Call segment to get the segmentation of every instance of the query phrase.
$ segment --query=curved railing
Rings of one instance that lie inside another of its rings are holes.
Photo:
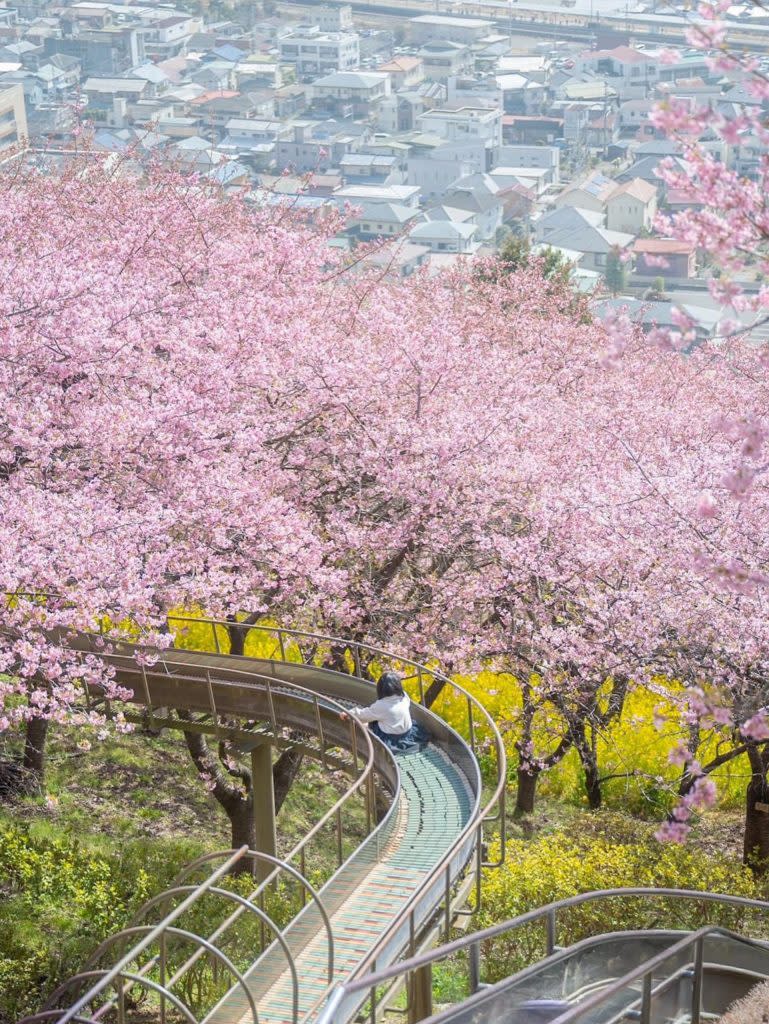
[[[481,822],[498,825],[499,858],[493,862],[483,861],[483,867],[498,867],[504,862],[506,842],[505,815],[505,790],[507,759],[502,737],[493,718],[480,701],[456,681],[435,668],[378,646],[333,635],[261,624],[174,614],[167,617],[173,633],[173,623],[180,623],[186,628],[203,626],[209,628],[215,652],[233,657],[247,657],[250,662],[263,660],[279,664],[297,664],[286,656],[293,650],[300,654],[302,665],[314,665],[314,661],[305,659],[301,644],[306,640],[311,646],[311,658],[324,649],[349,652],[353,670],[349,675],[366,680],[364,666],[384,660],[411,673],[404,675],[404,683],[416,682],[416,693],[412,696],[423,708],[432,709],[433,700],[428,701],[429,686],[436,683],[459,699],[464,708],[467,740],[473,755],[477,757],[477,727],[474,712],[482,719],[493,747],[495,775],[490,796],[477,817]],[[257,655],[233,655],[222,647],[222,637],[228,638],[231,630],[240,631],[244,642],[251,633],[274,640],[281,658],[262,658]]]
[[[436,683],[460,700],[465,710],[465,729],[472,754],[477,758],[477,714],[488,732],[494,752],[495,777],[491,795],[416,891],[374,948],[361,960],[351,976],[357,978],[375,970],[378,960],[399,930],[407,933],[410,952],[414,953],[419,924],[417,911],[439,885],[442,891],[435,904],[443,904],[445,938],[450,935],[452,870],[467,844],[468,836],[472,838],[476,859],[476,908],[480,907],[481,868],[497,868],[504,862],[506,843],[505,820],[505,790],[507,763],[504,744],[495,721],[480,701],[454,680],[439,671],[381,647],[328,634],[226,620],[176,615],[167,618],[173,633],[174,623],[181,623],[186,628],[209,628],[216,653],[231,654],[223,650],[222,639],[229,639],[232,631],[240,631],[244,644],[249,633],[273,639],[281,656],[279,660],[250,655],[249,660],[265,660],[273,664],[294,664],[287,657],[287,653],[298,652],[303,665],[314,664],[303,657],[302,642],[309,642],[312,659],[324,650],[349,653],[355,678],[365,679],[364,667],[383,660],[411,674],[404,674],[404,684],[415,681],[416,693],[412,695],[423,708],[428,708],[429,687]],[[499,857],[493,861],[484,860],[484,824],[498,823]],[[376,1012],[377,995],[375,986],[371,986],[368,994],[372,1015]],[[320,1008],[324,999],[320,997],[310,1012]]]
[[[337,848],[341,851],[342,810],[355,795],[363,791],[366,804],[366,831],[370,834],[374,816],[372,781],[377,754],[392,760],[387,750],[376,751],[369,730],[352,716],[342,725],[339,716],[345,708],[330,698],[323,698],[323,714],[333,710],[335,725],[349,735],[353,764],[360,772],[332,807],[328,809],[283,860],[247,848],[199,857],[182,870],[170,888],[152,898],[143,905],[126,928],[105,940],[88,961],[87,970],[65,981],[47,1000],[43,1013],[25,1018],[28,1023],[57,1016],[57,1024],[76,1019],[82,1010],[99,996],[114,987],[118,992],[96,1011],[95,1019],[99,1019],[122,998],[123,987],[120,983],[128,978],[127,969],[149,947],[159,943],[161,951],[131,974],[131,984],[144,984],[158,994],[163,1015],[165,1000],[176,1007],[177,999],[170,990],[241,916],[248,913],[255,915],[272,934],[285,953],[288,971],[292,972],[294,1019],[298,1017],[298,981],[291,952],[281,931],[257,903],[284,872],[299,880],[302,891],[310,894],[327,933],[328,945],[328,980],[333,979],[334,941],[328,913],[318,893],[305,877],[305,855],[310,842],[330,823],[334,824],[338,837]],[[236,903],[237,908],[206,937],[192,933],[200,948],[170,976],[166,978],[164,936],[174,934],[173,923],[209,893]],[[259,673],[231,670],[239,685],[254,688],[255,682],[265,693],[271,727],[270,740],[277,744],[288,744],[281,736],[280,706],[287,698],[300,700],[313,708],[312,718],[319,724],[321,747],[314,755],[323,760],[324,735],[321,706],[316,693],[298,685],[280,682],[280,701],[274,691],[275,680]],[[137,933],[137,925],[154,906],[184,894],[186,898],[130,948],[111,969],[103,971],[92,969],[102,953],[125,937]],[[273,867],[246,898],[213,885],[248,859],[266,863]],[[203,864],[223,856],[227,859],[205,881],[194,887],[179,884],[184,878]],[[54,1009],[54,1004],[81,982],[90,978],[99,979],[67,1009]],[[105,661],[125,672],[126,655],[115,652],[100,652]],[[216,692],[221,682],[206,675],[207,691],[213,701],[212,713],[217,717]],[[148,669],[131,660],[147,686],[146,697],[150,699]],[[147,978],[148,972],[159,964],[162,981],[156,982]],[[243,989],[246,985],[232,964],[230,971]],[[296,869],[289,862],[298,858],[302,867]],[[227,726],[219,726],[219,731],[226,734]],[[174,679],[185,678],[176,673]]]
[[[553,902],[407,959],[362,978],[354,979],[337,985],[317,1019],[317,1024],[337,1024],[348,1019],[348,1008],[356,1005],[372,991],[399,982],[412,982],[419,975],[429,983],[430,972],[435,965],[460,954],[467,955],[468,990],[472,998],[481,988],[483,945],[540,921],[544,926],[544,944],[545,958],[557,951],[558,915],[585,904],[608,900],[633,898],[652,899],[666,898],[691,902],[697,901],[760,911],[766,914],[769,927],[769,902],[744,897],[682,889],[637,887],[601,890],[579,894]],[[704,926],[703,933],[718,926]],[[536,965],[525,969],[528,973],[537,969]],[[575,1012],[568,1020],[576,1019],[580,1015]],[[566,1018],[559,1018],[559,1024],[566,1024]],[[448,1009],[441,1017],[450,1017]]]
[[[182,647],[166,648],[111,640],[104,650],[105,636],[82,634],[67,637],[69,647],[99,656],[111,665],[121,686],[134,690],[133,702],[144,705],[143,718],[151,726],[182,725],[161,720],[157,709],[188,706],[207,713],[214,723],[250,709],[250,717],[263,718],[270,726],[268,738],[272,744],[298,746],[321,761],[335,763],[328,750],[340,746],[349,752],[357,770],[361,751],[365,751],[365,767],[346,792],[287,856],[286,862],[299,860],[298,875],[306,874],[305,852],[308,844],[333,818],[337,832],[338,864],[342,862],[342,809],[355,792],[365,794],[367,836],[359,851],[387,827],[396,803],[392,802],[385,820],[371,830],[375,819],[374,772],[390,783],[390,789],[397,797],[398,771],[382,763],[381,745],[372,746],[369,731],[351,718],[343,728],[338,715],[350,699],[361,701],[360,680],[370,683],[363,668],[373,661],[398,665],[412,690],[426,720],[439,721],[427,708],[436,689],[445,690],[462,706],[469,750],[445,724],[443,735],[466,751],[469,762],[463,767],[469,778],[478,774],[476,753],[478,737],[492,755],[495,773],[487,800],[480,807],[480,796],[465,826],[414,892],[373,949],[355,969],[355,975],[375,968],[379,959],[400,955],[404,948],[413,953],[423,924],[436,907],[440,910],[447,938],[453,917],[452,890],[469,858],[475,855],[476,897],[479,901],[481,866],[498,866],[504,858],[504,794],[506,763],[504,744],[495,723],[481,703],[456,682],[436,670],[381,648],[328,635],[247,623],[173,615],[168,625],[208,629],[214,651]],[[66,1010],[47,1009],[27,1021],[57,1018],[57,1024],[84,1018],[84,1008],[112,985],[117,993],[95,1013],[95,1020],[120,1001],[127,977],[158,991],[156,981],[150,985],[146,973],[159,961],[160,953],[136,972],[127,970],[132,962],[168,929],[204,886],[213,891],[213,881],[232,869],[231,857],[197,888],[176,885],[150,902],[154,907],[175,895],[186,898],[107,972],[87,972],[97,983]],[[206,953],[206,943],[214,943],[238,916],[257,909],[252,900],[287,867],[282,863],[269,873],[256,893],[245,899],[211,936],[200,940],[198,950],[161,987],[161,1006],[167,989]],[[234,631],[271,637],[274,647],[271,657],[238,655],[223,650],[222,640]],[[483,861],[484,826],[497,822],[501,857],[491,865]],[[319,650],[342,652],[351,670],[346,673],[317,664]],[[313,728],[318,742],[316,749],[284,737],[285,728]],[[303,714],[279,715],[288,700],[301,695]],[[302,1016],[306,1020],[326,1000],[328,988]],[[120,938],[138,934],[139,914]],[[85,687],[87,701],[99,699],[99,692]],[[318,898],[319,913],[328,927],[328,915]],[[243,848],[234,857],[256,856]],[[168,1006],[175,1006],[175,997],[168,991]],[[102,705],[108,714],[113,710],[102,698]],[[180,683],[198,684],[181,691]],[[110,939],[97,952],[102,953],[111,943]],[[259,708],[250,706],[259,695]],[[201,867],[201,859],[187,869]],[[297,998],[292,1019],[297,1020]]]

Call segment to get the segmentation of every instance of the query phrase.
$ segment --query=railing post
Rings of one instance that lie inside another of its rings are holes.
[[[640,1012],[640,1024],[650,1024],[651,1014],[652,984],[652,973],[648,972],[643,976],[642,983],[642,996]]]
[[[432,964],[428,964],[411,972],[410,981],[410,990],[408,999],[409,1007],[408,1024],[416,1024],[432,1015]]]
[[[275,808],[272,766],[272,749],[269,743],[263,742],[254,747],[251,752],[252,778],[252,812],[256,851],[277,857],[277,848],[275,818]],[[273,868],[269,862],[257,861],[256,876],[259,881],[267,877]]]
[[[445,936],[445,942],[450,941],[451,927],[451,887],[450,862],[446,864],[445,873],[445,922],[444,926]]]
[[[470,994],[475,994],[479,989],[481,977],[481,953],[480,942],[474,942],[470,945],[468,954]]]
[[[342,866],[343,858],[342,821],[341,808],[337,808],[335,816],[336,820],[337,861],[338,866]]]
[[[550,910],[546,917],[546,955],[549,956],[554,952],[556,944],[556,911]]]
[[[480,822],[476,831],[476,837],[475,896],[475,903],[474,912],[477,913],[482,909],[482,883],[483,861],[483,823]]]
[[[704,937],[700,937],[695,944],[694,973],[692,981],[692,1003],[690,1020],[692,1024],[699,1024],[701,1015],[702,1003],[703,981],[704,943]]]
[[[160,950],[159,949],[160,956],[159,971],[160,969],[159,981],[162,989],[165,988],[167,980],[167,955],[166,934],[164,930],[160,936],[159,940]],[[161,991],[160,996],[160,1024],[166,1024],[166,1004],[165,991]]]

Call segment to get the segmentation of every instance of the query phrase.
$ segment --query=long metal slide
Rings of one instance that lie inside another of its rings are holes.
[[[450,934],[451,926],[474,890],[478,895],[485,848],[484,829],[492,826],[504,849],[505,749],[494,721],[477,700],[452,680],[417,662],[354,641],[257,625],[234,627],[232,622],[176,617],[169,621],[175,645],[163,651],[125,643],[107,645],[99,635],[78,634],[65,642],[85,658],[97,656],[109,665],[118,684],[133,694],[126,703],[110,704],[99,689],[83,684],[88,705],[156,729],[167,727],[202,733],[252,755],[254,818],[259,849],[241,848],[199,858],[178,875],[169,889],[149,899],[126,928],[103,943],[76,977],[67,980],[25,1024],[110,1021],[203,1024],[298,1024],[316,1015],[337,983],[364,977]],[[275,851],[271,782],[272,749],[295,748],[350,780],[344,793],[282,860]],[[374,699],[371,666],[398,668],[414,701],[413,716],[430,733],[430,743],[419,753],[395,756],[354,718],[340,719],[340,711]],[[426,706],[436,691],[463,721],[464,738]],[[350,1003],[350,1018],[367,1002],[376,1017],[378,991],[366,991]],[[336,849],[336,869],[326,878],[318,865],[321,847],[327,858],[329,846]],[[492,775],[484,784],[475,751],[481,743]],[[321,667],[332,649],[345,672]],[[295,911],[286,916],[286,894],[297,897]],[[245,654],[231,654],[233,635]]]

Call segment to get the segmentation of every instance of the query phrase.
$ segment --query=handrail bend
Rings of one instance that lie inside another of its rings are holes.
[[[706,902],[765,911],[769,920],[769,901],[718,893],[668,888],[630,887],[586,892],[555,901],[484,929],[463,936],[455,940],[361,978],[341,983],[331,992],[327,1003],[317,1018],[317,1024],[337,1024],[336,1012],[347,997],[369,992],[375,988],[392,982],[399,977],[411,974],[461,952],[468,952],[472,992],[477,989],[480,976],[480,957],[483,943],[532,923],[544,920],[546,928],[545,956],[551,956],[555,952],[557,941],[557,913],[583,904],[608,899],[635,897],[650,898],[668,898]],[[719,926],[704,926],[711,929]]]
[[[390,937],[400,936],[407,925],[409,936],[407,946],[413,954],[417,928],[423,924],[426,898],[432,908],[445,906],[445,933],[448,938],[451,921],[451,888],[470,855],[475,854],[476,891],[479,895],[481,866],[499,866],[504,860],[505,834],[504,802],[507,765],[503,740],[492,717],[477,699],[453,679],[434,669],[376,646],[329,635],[262,625],[175,615],[168,622],[210,629],[216,654],[180,646],[168,649],[92,634],[74,634],[68,638],[72,648],[94,654],[116,667],[121,686],[126,678],[134,688],[134,701],[146,704],[151,718],[154,709],[149,679],[162,688],[161,679],[196,682],[197,708],[207,685],[213,722],[219,722],[214,690],[230,708],[234,697],[225,695],[244,685],[262,687],[268,698],[267,714],[275,742],[286,743],[279,733],[274,700],[287,690],[314,705],[322,756],[325,750],[320,700],[324,712],[344,710],[323,688],[323,681],[314,674],[315,691],[298,684],[304,672],[286,672],[292,665],[327,675],[329,680],[351,678],[367,681],[363,662],[385,658],[412,671],[407,680],[416,680],[421,707],[428,709],[425,679],[446,689],[465,709],[469,750],[477,772],[476,729],[483,729],[495,763],[496,773],[490,798],[480,807],[480,800],[454,840],[409,896],[374,946],[352,970],[353,979],[374,968]],[[360,736],[353,730],[350,743],[356,765],[358,743],[368,754],[361,776],[289,854],[288,861],[297,855],[352,795],[365,787],[369,798],[375,755],[368,730],[362,727]],[[269,637],[280,650],[280,660],[222,653],[217,631],[239,629],[245,637],[252,630]],[[305,659],[301,644],[309,640],[314,646],[331,645],[343,650],[353,663],[354,672],[342,673]],[[115,966],[103,975],[98,988],[103,989],[142,950],[172,921],[167,917]],[[484,864],[483,826],[491,821],[499,824],[500,857],[491,864]],[[60,1016],[58,1024],[69,1024],[98,992],[91,990]],[[269,665],[272,674],[229,667],[225,662]],[[324,991],[305,1015],[305,1019],[319,1007],[329,991]],[[294,661],[286,644],[298,650],[300,661]],[[266,880],[275,879],[282,868],[276,866]],[[175,921],[187,899],[171,913]],[[207,883],[224,873],[224,864]],[[339,744],[338,728],[330,730]],[[136,660],[139,651],[151,656]],[[105,650],[104,641],[114,646]]]
[[[214,887],[213,883],[226,874],[242,859],[262,859],[275,865],[272,870],[251,895],[252,899],[258,897],[284,870],[300,879],[304,887],[312,893],[328,932],[329,946],[329,984],[333,975],[333,938],[328,915],[314,889],[298,870],[280,860],[242,848],[229,854],[208,855],[204,860],[224,855],[228,859],[199,886],[175,887],[176,894],[189,893],[182,903],[173,909],[108,971],[90,972],[90,976],[97,976],[101,979],[68,1009],[57,1011],[60,1015],[57,1024],[67,1024],[92,1000],[111,985],[113,980],[150,945],[162,937],[172,923],[203,895],[210,891],[224,898],[231,898],[239,905],[208,939],[217,938],[247,910],[259,915],[272,930],[285,952],[292,977],[294,1020],[298,1015],[298,979],[293,959],[282,935],[265,914],[250,901]],[[370,733],[363,724],[350,717],[349,728],[356,739],[350,743],[355,752],[366,751],[366,760],[358,777],[352,781],[345,792],[290,852],[287,859],[297,856],[330,820],[339,821],[339,812],[348,799],[367,785],[374,768],[375,753]],[[258,673],[232,670],[240,685],[257,683],[269,691],[275,680]],[[317,702],[317,694],[296,684],[282,683],[283,688],[299,695],[309,702]],[[173,984],[202,956],[202,947],[190,957],[169,982]],[[144,912],[175,892],[167,890],[145,903],[134,918],[140,920]],[[100,952],[124,934],[125,930],[103,942],[89,962],[93,961]],[[324,703],[338,715],[344,708],[331,698],[324,697]],[[123,659],[124,655],[101,652],[100,657],[113,662]],[[46,1008],[69,986],[66,982],[49,997]],[[147,981],[145,973],[158,959],[154,958],[136,975]],[[274,703],[270,697],[269,703],[273,714],[272,724],[275,735],[278,729],[274,713]],[[200,858],[189,868],[200,866]],[[194,668],[196,663],[190,662],[185,667]],[[199,665],[200,670],[207,671],[206,665]],[[87,976],[82,972],[78,978]]]
[[[413,673],[405,679],[417,679],[420,706],[427,708],[425,678],[436,680],[459,696],[465,702],[470,750],[476,758],[476,729],[473,714],[473,708],[481,715],[491,736],[495,754],[496,778],[492,794],[486,803],[467,824],[439,861],[420,884],[376,944],[353,970],[351,977],[355,978],[373,970],[391,935],[404,926],[408,925],[412,954],[415,940],[415,909],[423,895],[442,878],[446,908],[446,939],[449,933],[451,863],[473,833],[476,859],[476,902],[480,901],[480,876],[482,867],[498,868],[504,862],[506,842],[505,817],[505,791],[507,772],[507,759],[502,737],[493,718],[482,704],[459,683],[439,671],[380,647],[328,634],[204,617],[180,615],[168,616],[169,626],[180,622],[187,628],[210,627],[216,652],[222,653],[217,629],[223,630],[229,636],[232,630],[240,630],[245,648],[245,639],[252,630],[277,644],[281,657],[278,661],[263,659],[273,664],[292,664],[287,658],[286,639],[293,641],[304,665],[310,664],[305,661],[299,640],[310,640],[313,644],[351,651],[354,671],[352,675],[364,680],[363,665],[367,655],[372,660],[384,658],[401,666],[408,666]],[[497,861],[485,862],[483,858],[483,827],[486,822],[498,822],[500,852]],[[322,994],[304,1016],[305,1021],[323,1004],[326,994]],[[227,655],[236,658],[260,659],[243,655]]]

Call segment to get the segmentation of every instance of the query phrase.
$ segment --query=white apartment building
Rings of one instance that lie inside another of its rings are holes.
[[[280,60],[285,63],[295,64],[299,77],[323,75],[338,71],[346,71],[358,69],[360,62],[360,52],[359,37],[356,32],[323,32],[318,26],[301,26],[280,39]]]
[[[465,106],[455,109],[433,109],[419,116],[418,121],[420,130],[454,142],[479,139],[497,148],[502,143],[502,111],[498,109]]]
[[[25,144],[27,136],[27,126],[24,91],[21,85],[15,85],[9,88],[0,90],[0,153],[13,149],[17,149]]]
[[[499,164],[508,167],[543,169],[547,171],[546,184],[560,184],[560,151],[556,146],[513,144],[501,146],[498,156]]]

